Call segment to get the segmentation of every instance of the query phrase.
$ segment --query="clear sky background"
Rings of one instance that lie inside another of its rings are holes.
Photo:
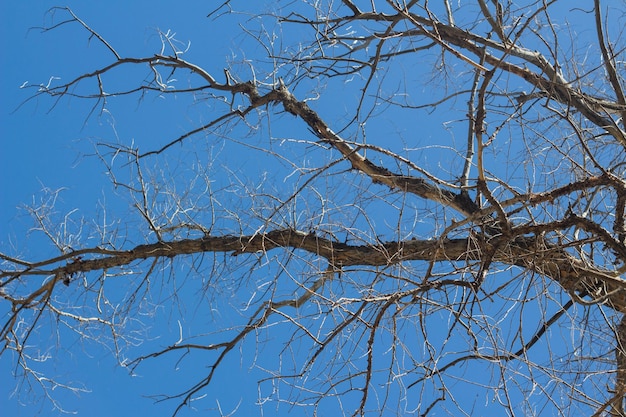
[[[22,2],[2,2],[0,8],[3,58],[0,73],[4,89],[0,103],[0,136],[2,141],[0,187],[0,240],[3,248],[14,247],[24,256],[41,259],[52,253],[48,245],[36,246],[40,241],[27,232],[34,224],[22,207],[45,198],[45,190],[65,190],[60,194],[57,208],[60,212],[77,206],[86,217],[101,212],[99,202],[106,201],[114,210],[116,197],[103,189],[107,187],[103,166],[95,161],[93,143],[99,141],[115,141],[116,130],[126,140],[132,133],[140,138],[167,141],[198,122],[185,114],[188,108],[180,103],[159,107],[160,103],[148,103],[148,110],[139,109],[136,99],[123,103],[111,117],[94,117],[87,119],[89,103],[67,100],[51,110],[52,101],[47,98],[29,102],[19,107],[34,91],[19,86],[46,84],[51,77],[61,77],[66,81],[86,68],[95,68],[106,52],[97,42],[90,42],[78,25],[69,25],[44,34],[37,27],[51,25],[49,10],[59,2],[31,0]],[[205,17],[217,2],[188,1],[178,7],[170,2],[118,1],[97,2],[67,1],[59,5],[70,7],[81,18],[99,32],[124,55],[154,53],[160,43],[155,30],[175,30],[178,39],[198,42],[197,56],[210,70],[221,71],[233,42],[228,29]],[[142,371],[134,378],[126,370],[118,368],[110,355],[89,343],[77,344],[50,353],[64,358],[49,369],[65,381],[84,385],[89,391],[77,396],[54,390],[61,405],[78,414],[91,417],[154,415],[171,411],[169,405],[155,410],[154,401],[141,395],[163,393],[172,381],[165,381],[158,369]],[[41,401],[41,391],[34,387],[34,395],[27,395],[28,388],[23,386],[19,395],[14,393],[15,382],[11,376],[13,364],[11,354],[0,358],[0,416],[60,415],[49,402]],[[235,362],[224,381],[211,389],[221,397],[225,414],[235,406],[244,394]],[[256,398],[256,388],[253,383],[246,395]],[[54,335],[39,335],[47,344],[54,340]],[[193,369],[182,374],[194,375]]]
[[[94,156],[94,142],[137,142],[142,149],[153,149],[195,127],[202,121],[202,109],[183,97],[170,97],[166,100],[150,97],[141,103],[134,99],[110,102],[111,113],[89,117],[91,103],[72,99],[60,101],[53,109],[54,102],[46,97],[25,102],[35,90],[19,87],[67,81],[87,70],[111,61],[107,51],[95,41],[89,42],[83,30],[76,23],[44,33],[36,27],[51,25],[49,9],[59,4],[51,1],[29,0],[2,3],[0,7],[2,54],[0,73],[3,89],[0,105],[0,137],[2,141],[0,156],[0,247],[15,247],[15,253],[30,259],[43,259],[55,252],[29,231],[33,224],[23,207],[49,198],[49,191],[60,190],[55,208],[60,215],[78,208],[78,218],[102,219],[106,203],[108,217],[124,216],[127,205],[117,202],[118,195],[109,188],[104,168]],[[241,60],[245,50],[254,56],[258,47],[240,36],[241,28],[233,26],[234,20],[207,20],[207,14],[224,1],[188,1],[178,6],[170,2],[124,1],[88,2],[68,0],[64,3],[116,48],[122,56],[146,56],[158,50],[161,43],[155,31],[174,31],[178,40],[192,42],[185,58],[220,76],[230,60]],[[84,384],[88,391],[77,396],[59,391],[57,399],[72,412],[89,417],[167,415],[172,405],[155,408],[154,401],[144,395],[176,391],[176,387],[187,388],[188,381],[205,373],[204,364],[184,363],[173,378],[160,369],[178,366],[169,359],[156,360],[133,376],[117,366],[110,354],[90,342],[76,343],[48,351],[61,357],[59,361],[49,361],[50,371],[65,381]],[[226,414],[239,407],[240,415],[259,415],[251,402],[258,394],[254,378],[235,354],[222,367],[228,370],[209,390],[210,397],[220,398],[220,402],[203,403],[201,410],[211,409],[209,415],[219,415],[218,407]],[[49,402],[43,401],[37,388],[29,396],[27,387],[22,387],[18,396],[11,374],[14,364],[10,355],[0,357],[0,416],[59,416]],[[368,131],[373,137],[378,132],[384,146],[388,132],[399,138],[413,138],[417,131],[423,138],[441,134],[441,146],[465,142],[465,121],[458,121],[457,127],[435,114],[425,123],[415,124],[401,116],[382,120],[379,127]],[[328,94],[313,105],[338,130],[345,114],[323,105],[337,99],[330,88]],[[161,334],[164,346],[178,338],[177,321],[162,320],[151,324],[155,334]],[[446,150],[430,150],[431,160],[422,160],[430,169],[448,172],[458,168],[447,165]],[[244,153],[232,153],[224,158],[233,169],[242,171],[261,163]],[[39,334],[32,340],[52,341],[55,334]],[[250,354],[255,348],[247,343],[242,353]],[[405,69],[407,77],[417,77],[410,66]],[[285,124],[272,133],[291,126]],[[255,352],[263,357],[268,351]],[[502,170],[518,168],[501,166]],[[516,151],[504,147],[503,152]],[[193,144],[186,145],[193,152]]]

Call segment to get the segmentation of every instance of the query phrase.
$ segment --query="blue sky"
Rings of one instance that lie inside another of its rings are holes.
[[[31,101],[19,107],[34,90],[20,89],[21,85],[38,85],[58,76],[66,81],[82,69],[95,66],[103,51],[95,41],[89,44],[84,34],[75,25],[44,33],[35,28],[50,24],[49,8],[59,4],[51,1],[29,1],[25,2],[4,2],[0,6],[3,58],[1,73],[6,88],[0,101],[0,125],[3,150],[0,154],[1,244],[3,248],[13,247],[23,256],[41,259],[53,251],[38,238],[27,232],[33,223],[22,207],[43,198],[43,190],[61,190],[57,204],[59,212],[77,207],[85,217],[99,212],[101,201],[115,207],[115,197],[102,186],[105,175],[103,167],[90,156],[94,153],[93,142],[114,140],[115,129],[127,139],[132,126],[143,125],[141,134],[162,139],[174,136],[195,122],[184,116],[185,107],[172,116],[178,107],[154,108],[149,112],[137,111],[137,102],[131,101],[110,117],[88,117],[89,106],[77,101],[61,103],[53,110],[49,99]],[[206,2],[186,2],[184,7],[175,7],[170,3],[112,1],[104,2],[70,2],[64,2],[125,55],[154,52],[149,46],[157,42],[156,29],[175,29],[180,39],[203,39],[210,35],[213,39],[202,46],[218,69],[223,64],[231,39],[227,36],[214,36],[223,31],[205,17],[210,9]],[[156,415],[153,401],[141,395],[162,392],[166,384],[159,372],[141,371],[137,377],[130,377],[127,371],[116,367],[115,359],[88,342],[62,346],[51,354],[61,359],[47,369],[65,381],[85,385],[89,391],[76,396],[56,390],[60,404],[78,415],[101,416]],[[49,402],[43,401],[36,387],[30,396],[25,386],[18,395],[12,395],[15,381],[9,376],[13,365],[11,355],[3,355],[0,361],[0,392],[1,414],[17,416],[58,415]],[[221,395],[225,413],[242,397],[240,386],[237,382],[237,366],[232,366],[231,373],[236,389],[226,380],[215,388]],[[42,334],[41,341],[54,343],[54,336]],[[154,123],[155,117],[164,123]]]
[[[50,15],[46,12],[57,3],[42,1],[3,3],[3,47],[11,58],[2,73],[8,89],[2,102],[2,123],[4,143],[12,146],[11,152],[2,152],[2,165],[10,175],[2,176],[3,206],[13,208],[32,199],[32,194],[43,186],[53,188],[67,186],[67,178],[75,179],[98,175],[101,169],[93,164],[83,164],[81,155],[94,152],[83,139],[107,121],[95,119],[85,121],[90,106],[79,102],[63,103],[57,111],[50,111],[51,102],[45,99],[29,103],[18,111],[13,112],[32,90],[18,89],[25,83],[38,85],[46,82],[52,77],[62,77],[66,80],[77,73],[76,69],[91,60],[95,63],[103,50],[94,42],[89,45],[87,39],[80,35],[78,28],[69,26],[57,31],[43,33],[35,27],[50,23]],[[83,19],[91,24],[125,55],[149,50],[150,43],[159,42],[154,30],[174,28],[182,39],[201,38],[209,33],[206,15],[206,5],[201,2],[188,2],[184,11],[174,8],[164,10],[144,2],[114,2],[67,3]],[[228,42],[226,38],[213,39],[209,47],[215,48],[216,64],[223,59]],[[75,181],[71,188],[78,195],[100,192],[85,181]],[[129,123],[131,119],[123,120],[116,114],[119,123]],[[143,116],[143,112],[135,112],[135,117]],[[62,13],[57,14],[57,22]]]
[[[104,222],[104,217],[113,222],[126,217],[128,209],[119,194],[109,186],[105,168],[94,155],[96,142],[138,142],[143,149],[152,149],[199,125],[203,109],[184,97],[148,98],[141,102],[135,98],[109,102],[107,113],[90,115],[91,103],[72,99],[55,103],[47,97],[27,101],[37,89],[27,87],[66,81],[111,59],[107,50],[88,38],[78,25],[68,25],[43,33],[39,28],[64,19],[66,15],[59,11],[53,16],[48,10],[58,4],[51,1],[3,2],[2,9],[2,41],[8,64],[1,68],[6,90],[1,101],[0,122],[3,151],[0,155],[1,229],[0,244],[13,254],[32,259],[42,259],[56,254],[56,250],[39,234],[32,231],[33,221],[24,206],[55,203],[53,217],[59,219],[72,211],[71,222]],[[177,392],[187,388],[192,380],[206,374],[206,362],[187,361],[180,364],[169,358],[153,360],[151,365],[138,368],[134,377],[119,367],[110,352],[89,341],[79,341],[70,333],[56,334],[54,329],[44,328],[30,339],[40,345],[42,357],[51,357],[37,369],[55,376],[62,382],[86,389],[76,394],[57,388],[53,393],[58,405],[69,412],[93,417],[106,416],[169,415],[176,403],[155,404],[154,399],[146,396]],[[244,59],[243,37],[234,35],[232,22],[207,19],[206,15],[213,8],[203,1],[187,2],[183,8],[168,3],[112,1],[104,2],[70,2],[64,3],[103,37],[123,56],[152,54],[161,47],[157,31],[175,31],[177,40],[192,42],[186,58],[221,76],[228,61]],[[254,405],[258,394],[251,363],[241,361],[237,351],[222,364],[224,372],[209,391],[210,399],[199,408],[218,416],[220,408],[225,415],[236,409],[241,413],[258,412]],[[15,371],[14,357],[5,354],[0,359],[2,413],[15,416],[51,416],[62,415],[37,387],[20,384],[15,393],[15,380],[8,376]],[[177,312],[166,312],[153,323],[150,317],[141,318],[156,346],[168,345],[178,338],[178,320],[169,318]],[[245,168],[258,167],[261,159],[218,146],[214,152],[246,182],[251,179]],[[187,324],[199,332],[207,322],[207,318],[190,317]],[[249,358],[259,353],[253,344],[246,343],[242,352]],[[185,147],[193,157],[196,150],[191,142]],[[273,357],[272,351],[260,350],[268,358]],[[222,316],[223,323],[237,320]],[[200,314],[190,307],[188,315]],[[172,162],[171,170],[182,169]],[[258,45],[246,45],[254,52]],[[286,129],[276,126],[276,132]]]
[[[0,136],[2,140],[0,187],[0,248],[14,248],[14,255],[40,260],[56,253],[37,233],[28,232],[34,224],[22,206],[50,202],[50,194],[56,195],[55,215],[60,218],[70,211],[75,226],[84,220],[92,226],[128,218],[128,200],[110,186],[105,168],[95,155],[97,143],[135,143],[142,151],[156,148],[205,121],[208,105],[180,96],[133,98],[110,101],[105,113],[90,114],[91,103],[74,99],[55,102],[45,97],[25,102],[35,90],[19,87],[66,81],[111,60],[109,52],[94,40],[90,42],[78,25],[68,25],[46,33],[36,28],[52,24],[48,10],[58,3],[46,1],[4,2],[0,9],[4,64],[1,69],[4,91],[0,106]],[[168,415],[172,404],[157,405],[145,395],[176,392],[206,373],[206,361],[200,356],[178,363],[176,357],[155,359],[132,376],[118,367],[110,353],[91,341],[80,342],[65,332],[55,348],[56,333],[44,329],[32,339],[42,344],[42,353],[55,356],[40,368],[60,377],[62,381],[86,386],[86,391],[77,395],[56,391],[60,404],[78,415],[107,416]],[[186,58],[220,77],[228,62],[244,62],[262,53],[260,46],[242,36],[237,23],[246,23],[247,16],[218,20],[207,19],[206,14],[220,2],[190,1],[179,7],[166,2],[122,1],[65,3],[124,56],[153,54],[161,46],[157,31],[173,31],[182,43],[191,42]],[[267,176],[267,183],[291,184],[290,165],[274,162],[271,172],[261,172],[268,154],[252,154],[254,146],[268,147],[315,166],[329,159],[308,146],[286,148],[284,143],[301,138],[308,131],[289,115],[277,115],[260,132],[221,145],[193,138],[159,161],[167,166],[164,172],[191,179],[187,164],[214,164],[213,155],[220,155],[213,171],[223,173],[213,181],[216,187],[229,187],[235,180],[247,185]],[[447,114],[432,114],[426,119],[414,121],[410,112],[386,115],[384,105],[370,109],[378,118],[367,125],[372,144],[411,149],[411,156],[442,177],[459,170],[459,161],[454,150],[465,143],[466,120],[447,120]],[[274,351],[293,330],[274,322],[275,333],[257,335],[260,339],[277,336],[277,343],[258,349],[250,340],[242,346],[243,361],[237,353],[229,356],[217,383],[212,385],[199,409],[217,415],[238,409],[241,415],[258,415],[253,403],[259,394],[254,379],[263,374],[257,368],[275,361]],[[239,305],[250,294],[217,294],[212,315],[198,306],[184,305],[202,290],[198,285],[183,286],[173,283],[183,301],[179,309],[157,308],[159,315],[133,317],[145,324],[151,347],[169,345],[178,338],[179,323],[188,334],[201,333],[215,322],[237,325],[243,319],[220,313],[218,306]],[[16,396],[10,375],[13,364],[10,354],[0,357],[2,413],[13,416],[58,415],[49,402],[41,401],[41,390],[23,387]],[[322,97],[313,99],[316,79],[300,84],[299,98],[311,97],[313,107],[339,132],[358,99],[357,87],[341,83],[341,96],[330,87]],[[381,237],[394,232],[400,223],[384,214],[394,207],[412,208],[413,202],[364,180],[361,185],[363,208],[367,207]],[[411,61],[398,60],[402,64],[386,73],[385,88],[393,89],[399,76],[408,84],[429,74],[429,68],[420,73]],[[337,207],[327,207],[341,215],[340,204],[352,202],[341,190],[326,186]],[[413,231],[418,237],[429,236],[428,221],[415,216],[402,221],[419,224]],[[506,155],[520,151],[514,145],[494,143]],[[528,316],[532,331],[536,320],[531,309],[521,310],[520,315]],[[129,72],[109,84],[133,82]],[[342,133],[352,138],[363,139],[354,128]],[[260,273],[277,274],[270,264],[260,269]],[[236,65],[242,78],[249,76],[245,65]],[[418,94],[443,94],[437,86]],[[487,401],[473,392],[460,394],[476,397],[477,404]],[[267,136],[286,139],[266,144]],[[447,318],[443,314],[432,318],[434,324]],[[520,168],[500,165],[496,169],[504,171]],[[432,339],[446,338],[434,330]],[[244,224],[253,231],[258,224]],[[164,301],[155,294],[154,303]],[[513,78],[511,85],[522,84]],[[75,295],[69,288],[66,297]]]

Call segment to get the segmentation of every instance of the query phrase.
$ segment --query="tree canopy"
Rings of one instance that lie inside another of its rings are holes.
[[[241,385],[255,387],[256,398],[242,397],[242,404],[280,415],[294,409],[306,415],[481,415],[488,411],[504,415],[625,415],[626,371],[626,230],[624,222],[626,199],[626,70],[626,3],[596,0],[582,6],[564,1],[362,1],[268,2],[264,5],[228,0],[207,10],[206,25],[219,22],[233,40],[230,56],[212,55],[209,40],[180,40],[171,31],[156,31],[156,40],[140,53],[127,44],[116,44],[71,8],[52,8],[43,33],[71,30],[88,42],[98,59],[76,60],[76,73],[25,89],[29,94],[17,112],[39,102],[57,113],[66,102],[79,103],[87,121],[114,118],[120,102],[133,102],[138,113],[153,111],[157,100],[184,107],[190,122],[180,134],[144,137],[140,122],[104,139],[92,139],[94,154],[84,157],[105,171],[94,185],[108,190],[115,200],[76,202],[77,208],[99,205],[94,217],[81,217],[71,209],[56,210],[56,191],[28,207],[44,257],[20,247],[0,247],[0,303],[3,313],[1,355],[12,355],[20,389],[40,392],[53,401],[55,388],[78,389],[58,376],[40,372],[42,343],[55,350],[76,339],[96,343],[132,374],[166,363],[162,372],[174,379],[181,368],[193,368],[193,376],[153,395],[166,415],[214,409],[215,387],[238,366],[244,370]],[[146,122],[157,128],[166,122],[156,117]],[[41,336],[41,329],[53,329],[54,338]]]

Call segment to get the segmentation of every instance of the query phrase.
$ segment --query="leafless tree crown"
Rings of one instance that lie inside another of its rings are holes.
[[[40,232],[56,252],[44,258],[1,249],[0,295],[6,314],[2,328],[2,355],[14,354],[19,381],[53,399],[52,390],[63,383],[39,372],[36,351],[29,342],[38,329],[54,328],[59,336],[51,345],[73,337],[102,342],[122,365],[138,373],[158,356],[203,365],[205,372],[182,389],[157,398],[172,400],[174,415],[192,404],[199,409],[215,407],[196,400],[209,392],[228,358],[239,356],[259,395],[243,401],[276,411],[305,408],[307,415],[481,415],[488,411],[500,415],[623,415],[626,386],[626,231],[624,221],[626,198],[625,2],[509,1],[356,1],[274,2],[267,8],[229,0],[210,12],[206,22],[232,22],[233,32],[245,35],[238,50],[216,67],[217,56],[206,56],[168,32],[160,33],[160,48],[143,56],[129,56],[69,9],[52,9],[55,19],[44,31],[73,29],[102,47],[105,65],[85,68],[68,83],[36,86],[30,99],[56,104],[71,99],[91,104],[89,118],[106,117],[121,100],[187,99],[198,124],[179,136],[97,142],[96,151],[122,209],[104,206],[101,219],[79,219],[71,212],[56,212],[54,192],[29,209]],[[150,318],[169,322],[168,330],[150,328]]]

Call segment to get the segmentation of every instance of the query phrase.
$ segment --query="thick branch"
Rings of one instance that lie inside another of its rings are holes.
[[[527,49],[515,44],[501,42],[481,36],[458,27],[450,25],[403,10],[399,9],[399,13],[412,23],[417,28],[414,32],[406,31],[403,36],[425,36],[429,38],[436,38],[444,49],[477,68],[487,69],[475,63],[464,54],[468,52],[484,60],[488,64],[520,77],[558,102],[576,109],[595,125],[605,130],[626,148],[626,134],[607,113],[617,112],[621,114],[626,111],[626,107],[621,102],[619,98],[617,103],[597,98],[584,93],[573,87],[560,73],[557,69],[558,63],[551,64],[541,53]],[[362,13],[362,15],[347,17],[346,20],[358,19],[362,20],[393,21],[399,16],[379,13]],[[506,56],[515,56],[540,69],[540,73],[532,70],[506,61]],[[501,51],[503,56],[495,56],[493,51]],[[619,83],[612,82],[614,90]],[[493,52],[486,52],[485,48],[489,48]],[[620,97],[619,89],[615,92]],[[458,51],[451,47],[456,46]]]
[[[109,251],[107,255],[89,259],[76,259],[56,268],[47,270],[28,270],[5,271],[0,274],[0,278],[12,277],[17,275],[44,274],[55,276],[55,281],[64,280],[76,274],[125,266],[147,258],[172,257],[210,252],[231,252],[233,256],[248,253],[266,252],[278,248],[299,249],[326,258],[330,264],[338,267],[362,265],[373,266],[386,266],[407,261],[457,261],[480,260],[485,252],[494,251],[493,262],[524,267],[553,279],[572,294],[589,294],[595,302],[605,302],[612,308],[626,313],[626,283],[617,275],[610,272],[593,269],[563,250],[552,246],[538,237],[519,237],[511,241],[504,237],[495,238],[481,247],[476,246],[476,240],[471,238],[432,240],[413,240],[365,245],[351,245],[311,234],[289,229],[283,229],[249,236],[207,236],[200,238],[141,245],[127,251]],[[81,253],[85,258],[90,251],[82,249]],[[14,300],[4,293],[0,293],[2,297]],[[94,249],[92,253],[101,253],[100,249]]]
[[[385,168],[375,164],[363,156],[351,145],[330,129],[326,123],[303,101],[298,101],[282,83],[279,89],[280,94],[279,98],[286,111],[298,116],[323,140],[338,150],[345,158],[351,162],[353,168],[367,175],[376,183],[384,184],[394,189],[399,189],[442,204],[451,207],[468,217],[480,209],[466,193],[456,193],[442,188],[423,179],[394,173]]]

